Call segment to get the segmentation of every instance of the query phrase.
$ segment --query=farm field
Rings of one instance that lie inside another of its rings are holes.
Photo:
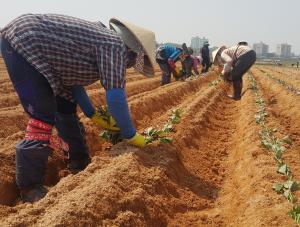
[[[241,101],[236,102],[226,98],[226,93],[230,93],[232,88],[220,81],[215,71],[208,72],[207,76],[184,82],[179,81],[160,87],[161,72],[157,66],[155,78],[147,78],[131,70],[127,72],[126,88],[130,110],[138,131],[142,132],[152,126],[162,127],[169,120],[172,110],[178,109],[182,111],[180,122],[174,126],[176,130],[169,135],[173,138],[172,143],[153,143],[142,149],[135,148],[123,142],[113,146],[99,137],[101,130],[80,113],[80,118],[85,126],[92,162],[85,170],[75,175],[63,176],[64,162],[56,151],[49,159],[49,164],[45,182],[50,191],[45,198],[34,204],[20,203],[15,182],[15,144],[23,138],[28,119],[21,106],[7,74],[3,60],[0,57],[0,226],[235,226],[297,226],[296,222],[287,214],[294,204],[281,193],[290,190],[294,200],[300,199],[300,192],[283,188],[276,193],[273,188],[275,183],[284,183],[288,180],[300,182],[300,70],[290,68],[266,66],[254,66],[244,77],[243,96]],[[95,106],[104,102],[104,91],[99,82],[86,88]],[[267,129],[272,129],[268,136],[279,139],[274,146],[263,132]],[[278,162],[288,167],[284,173],[278,174]],[[282,151],[271,151],[276,144]]]

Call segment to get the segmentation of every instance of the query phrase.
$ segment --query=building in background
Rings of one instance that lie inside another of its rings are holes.
[[[210,41],[206,38],[205,37],[201,38],[198,36],[194,37],[192,37],[191,40],[191,46],[190,44],[191,48],[192,48],[198,52],[200,51],[200,50],[203,46],[204,42],[208,41],[206,42]]]
[[[256,53],[257,57],[266,57],[268,55],[269,51],[269,45],[266,44],[262,42],[258,43],[254,43],[253,45],[253,49]]]
[[[286,58],[291,57],[291,45],[290,45],[286,43],[284,45],[284,43],[282,44],[278,44],[276,50],[276,54],[279,58],[280,57]]]

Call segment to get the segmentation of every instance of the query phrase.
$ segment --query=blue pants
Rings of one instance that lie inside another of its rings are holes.
[[[171,80],[171,69],[169,65],[167,64],[169,63],[158,63],[160,67],[160,68],[162,71],[162,78],[161,85],[169,84]]]
[[[69,154],[70,160],[76,160],[88,157],[88,150],[85,141],[85,135],[83,126],[80,122],[76,114],[76,106],[78,105],[58,96],[54,96],[53,92],[46,78],[40,73],[12,48],[8,41],[2,38],[1,49],[2,53],[10,78],[19,97],[21,103],[25,111],[30,117],[41,121],[51,125],[55,125],[61,138],[69,144],[70,152]],[[18,186],[22,189],[30,188],[36,185],[42,185],[44,176],[46,169],[48,157],[51,153],[51,149],[47,145],[49,141],[29,140],[21,140],[16,147],[16,181]]]

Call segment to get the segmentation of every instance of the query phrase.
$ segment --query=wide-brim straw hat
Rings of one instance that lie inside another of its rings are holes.
[[[139,52],[139,48],[141,45],[145,54],[144,59],[144,64],[143,69],[141,73],[146,76],[150,77],[154,76],[155,52],[156,47],[155,38],[155,34],[151,31],[147,29],[140,27],[128,22],[114,18],[109,21],[110,28],[116,31],[121,37],[126,45],[135,52]]]
[[[220,53],[225,49],[227,48],[225,47],[227,46],[223,45],[221,46],[212,52],[212,60],[215,65],[216,63],[216,56]]]

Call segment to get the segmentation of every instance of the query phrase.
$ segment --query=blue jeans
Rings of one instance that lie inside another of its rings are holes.
[[[12,48],[8,41],[2,38],[1,49],[2,53],[10,78],[19,97],[21,103],[25,111],[30,117],[41,121],[51,125],[55,125],[61,138],[68,143],[70,148],[69,155],[70,159],[80,159],[83,157],[88,157],[88,150],[85,142],[83,125],[80,123],[76,113],[76,108],[77,104],[64,99],[59,96],[55,97],[50,85],[45,77],[40,73]],[[28,188],[42,184],[47,164],[48,157],[51,153],[51,149],[47,145],[49,141],[29,140],[21,140],[16,147],[16,180],[19,188]]]
[[[162,70],[162,78],[161,85],[169,84],[171,80],[171,69],[169,65],[167,64],[169,63],[164,63],[158,62],[159,65],[161,70]]]

